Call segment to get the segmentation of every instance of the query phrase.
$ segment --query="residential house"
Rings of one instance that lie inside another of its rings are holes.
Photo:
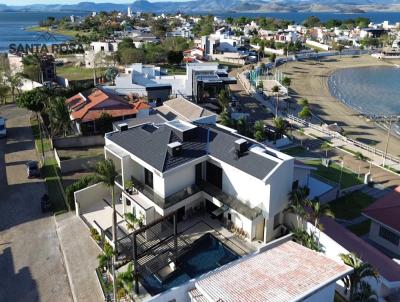
[[[393,253],[393,256],[400,259],[400,186],[376,201],[371,205],[365,209],[364,209],[362,214],[369,219],[370,219],[371,223],[368,238],[375,243]]]
[[[113,120],[122,120],[138,116],[144,116],[148,115],[150,106],[146,102],[140,101],[133,103],[134,102],[129,102],[117,95],[108,91],[101,89],[96,89],[87,95],[80,93],[66,100],[66,103],[70,111],[70,117],[78,134],[97,133],[96,122],[104,113],[106,113],[112,116]]]
[[[213,272],[196,282],[194,288],[189,291],[190,302],[235,301],[302,301],[306,302],[317,301],[334,301],[336,281],[351,273],[353,269],[341,263],[335,261],[321,254],[304,247],[292,241],[286,241],[269,249],[243,258],[227,265],[221,269]]]
[[[216,98],[221,89],[225,89],[230,84],[236,83],[236,79],[228,76],[226,69],[220,69],[218,63],[188,63],[186,66],[186,75],[165,75],[160,68],[153,65],[145,65],[138,63],[125,68],[125,73],[118,75],[115,80],[115,87],[107,87],[113,89],[122,94],[134,93],[140,96],[147,96],[149,100],[166,101],[170,94],[175,95],[180,95],[192,100],[197,103],[204,103]]]
[[[90,45],[89,50],[85,51],[85,67],[87,68],[91,68],[105,66],[107,62],[107,57],[109,57],[113,55],[118,49],[118,43],[114,41],[109,41],[105,42],[92,42]]]

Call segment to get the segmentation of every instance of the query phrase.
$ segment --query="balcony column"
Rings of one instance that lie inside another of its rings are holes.
[[[133,253],[134,271],[134,285],[135,293],[138,294],[139,294],[139,289],[138,274],[138,270],[137,251],[137,241],[136,234],[134,234],[133,237]]]

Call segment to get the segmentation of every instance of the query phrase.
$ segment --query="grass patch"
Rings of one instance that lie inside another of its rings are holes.
[[[45,137],[43,137],[43,149],[40,137],[38,120],[36,118],[32,118],[31,121],[31,126],[33,133],[35,141],[35,145],[38,152],[40,153],[45,152],[51,150],[51,143],[49,139]]]
[[[93,69],[86,68],[82,67],[68,66],[61,66],[57,67],[57,75],[66,78],[71,81],[88,80],[89,80],[93,79],[94,75],[94,73]],[[96,76],[98,77],[105,72],[106,68],[96,68]]]
[[[92,32],[82,31],[73,30],[63,29],[51,29],[50,31],[49,27],[45,27],[35,26],[28,29],[27,30],[27,31],[46,32],[52,32],[52,33],[66,36],[73,37],[73,38],[77,36],[75,35],[90,35],[91,33]]]
[[[367,207],[375,201],[372,197],[360,191],[356,191],[341,197],[330,203],[329,202],[330,207],[336,218],[349,220],[357,218],[361,215],[361,211]]]
[[[46,158],[42,169],[45,179],[47,187],[48,194],[53,207],[53,212],[57,213],[62,211],[66,211],[67,209],[64,199],[64,196],[59,184],[58,166],[56,160],[53,158]]]
[[[368,233],[370,228],[370,223],[372,222],[368,219],[358,224],[352,225],[347,227],[350,231],[360,237]]]
[[[337,183],[339,182],[341,170],[341,166],[335,163],[331,163],[328,168],[322,165],[321,161],[317,160],[309,160],[304,162],[305,164],[313,166],[318,170],[311,172],[326,179]],[[345,189],[353,186],[358,185],[363,183],[357,176],[356,174],[345,168],[343,168],[342,172],[341,185],[341,189]]]
[[[66,160],[84,158],[92,157],[101,156],[104,154],[104,147],[91,147],[89,148],[77,148],[61,149],[57,149],[57,152],[59,156],[60,160]]]
[[[293,146],[295,147],[291,147],[287,149],[282,150],[280,150],[284,153],[288,155],[295,156],[303,153],[306,149],[304,147],[300,146]]]

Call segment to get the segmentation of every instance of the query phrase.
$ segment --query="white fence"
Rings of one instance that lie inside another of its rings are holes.
[[[353,139],[343,136],[340,134],[323,127],[319,126],[307,121],[290,114],[289,113],[286,117],[290,120],[305,126],[323,133],[330,137],[339,139],[348,144],[355,146],[364,150],[372,153],[383,158],[397,164],[400,164],[400,158],[389,154],[385,154],[385,152],[372,146],[365,144]]]

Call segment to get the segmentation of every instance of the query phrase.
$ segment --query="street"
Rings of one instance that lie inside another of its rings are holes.
[[[46,189],[44,179],[27,179],[25,164],[28,160],[38,160],[34,147],[34,142],[29,119],[30,113],[13,105],[0,106],[0,115],[6,118],[7,132],[7,139],[0,139],[0,301],[8,302],[55,301],[72,301],[71,293],[56,230],[54,217],[50,214],[42,214],[40,206],[40,200]]]

